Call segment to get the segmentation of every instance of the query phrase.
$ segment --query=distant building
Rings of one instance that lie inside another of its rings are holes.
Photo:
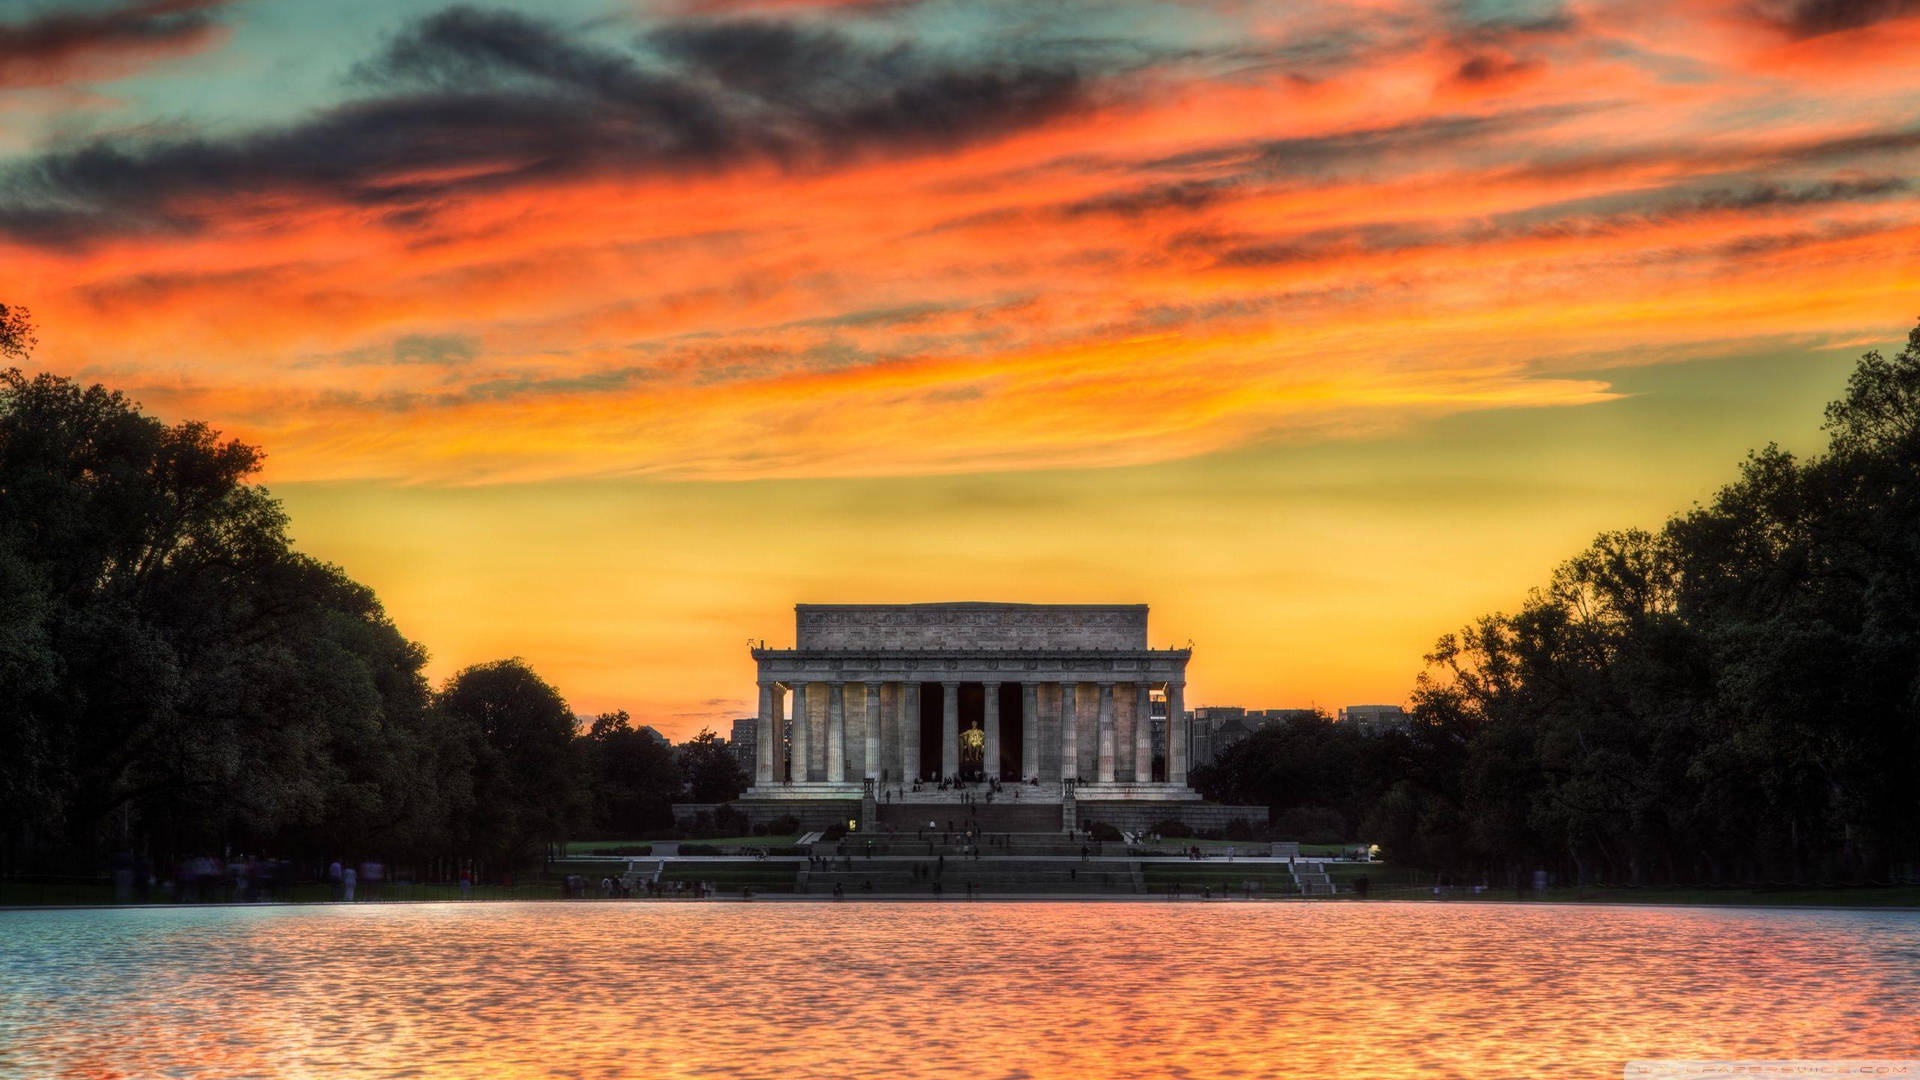
[[[1195,765],[1215,763],[1219,754],[1267,725],[1296,718],[1317,715],[1313,709],[1283,708],[1252,710],[1235,706],[1204,706],[1191,711],[1192,760]]]
[[[1352,705],[1340,709],[1337,722],[1353,726],[1363,734],[1373,735],[1392,730],[1405,730],[1409,727],[1410,719],[1402,707],[1397,705]]]
[[[744,717],[733,720],[728,742],[739,763],[749,776],[754,774],[758,717]]]
[[[663,746],[671,746],[670,740],[651,726],[647,725],[643,725],[636,729],[639,733],[655,741]]]

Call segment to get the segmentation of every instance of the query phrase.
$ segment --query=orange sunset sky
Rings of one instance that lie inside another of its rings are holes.
[[[1147,602],[1156,645],[1196,643],[1187,702],[1273,707],[1403,701],[1433,639],[1483,611],[1509,607],[1600,529],[1655,524],[1725,482],[1750,446],[1818,447],[1820,411],[1860,351],[1899,342],[1920,309],[1920,4],[1911,0],[1433,3],[616,2],[452,6],[415,0],[63,2],[0,1],[0,301],[30,307],[40,332],[33,365],[123,389],[164,419],[200,418],[268,450],[263,482],[286,503],[297,544],[374,587],[440,678],[471,662],[522,655],[585,713],[620,707],[678,739],[752,711],[748,639],[791,642],[793,603],[970,600]]]

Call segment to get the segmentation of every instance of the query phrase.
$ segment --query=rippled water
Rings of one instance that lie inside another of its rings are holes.
[[[206,908],[0,913],[0,1074],[9,1077],[939,1077],[951,1080],[1003,1077],[1327,1076],[1616,1077],[1631,1058],[1920,1057],[1920,913],[1384,904],[1146,904],[528,904]]]

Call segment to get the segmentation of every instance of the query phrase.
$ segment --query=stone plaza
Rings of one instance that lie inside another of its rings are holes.
[[[759,699],[753,784],[740,801],[758,819],[789,813],[814,820],[874,821],[890,808],[944,802],[994,783],[1003,806],[1014,802],[1047,817],[1046,827],[1074,829],[1078,811],[1102,806],[1105,820],[1161,820],[1199,809],[1199,796],[1187,785],[1186,674],[1191,648],[1150,648],[1146,605],[1047,605],[1004,603],[937,603],[895,605],[797,604],[794,648],[754,647]]]

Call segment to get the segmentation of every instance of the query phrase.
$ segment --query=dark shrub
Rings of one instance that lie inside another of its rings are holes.
[[[1180,820],[1174,819],[1167,819],[1154,824],[1150,831],[1166,838],[1191,838],[1194,834],[1193,828]]]
[[[750,823],[745,813],[731,804],[727,804],[716,809],[713,816],[715,828],[727,834],[735,836],[748,834]]]
[[[1120,831],[1112,825],[1102,822],[1090,822],[1085,826],[1093,840],[1105,842],[1119,842],[1122,838]]]
[[[1346,839],[1346,827],[1342,817],[1338,811],[1328,807],[1307,806],[1289,809],[1280,813],[1274,823],[1273,832],[1282,839],[1317,844],[1339,843]]]
[[[769,835],[769,829],[767,823],[757,823],[752,826],[751,835],[758,836],[765,836]]]
[[[1224,830],[1225,839],[1236,841],[1250,841],[1256,838],[1256,830],[1253,824],[1245,818],[1234,818],[1227,823]]]
[[[769,831],[771,835],[793,835],[800,832],[800,824],[798,818],[790,814],[780,817],[771,823]]]
[[[825,829],[822,833],[821,840],[826,841],[836,841],[845,837],[848,830],[844,824],[836,822]]]

